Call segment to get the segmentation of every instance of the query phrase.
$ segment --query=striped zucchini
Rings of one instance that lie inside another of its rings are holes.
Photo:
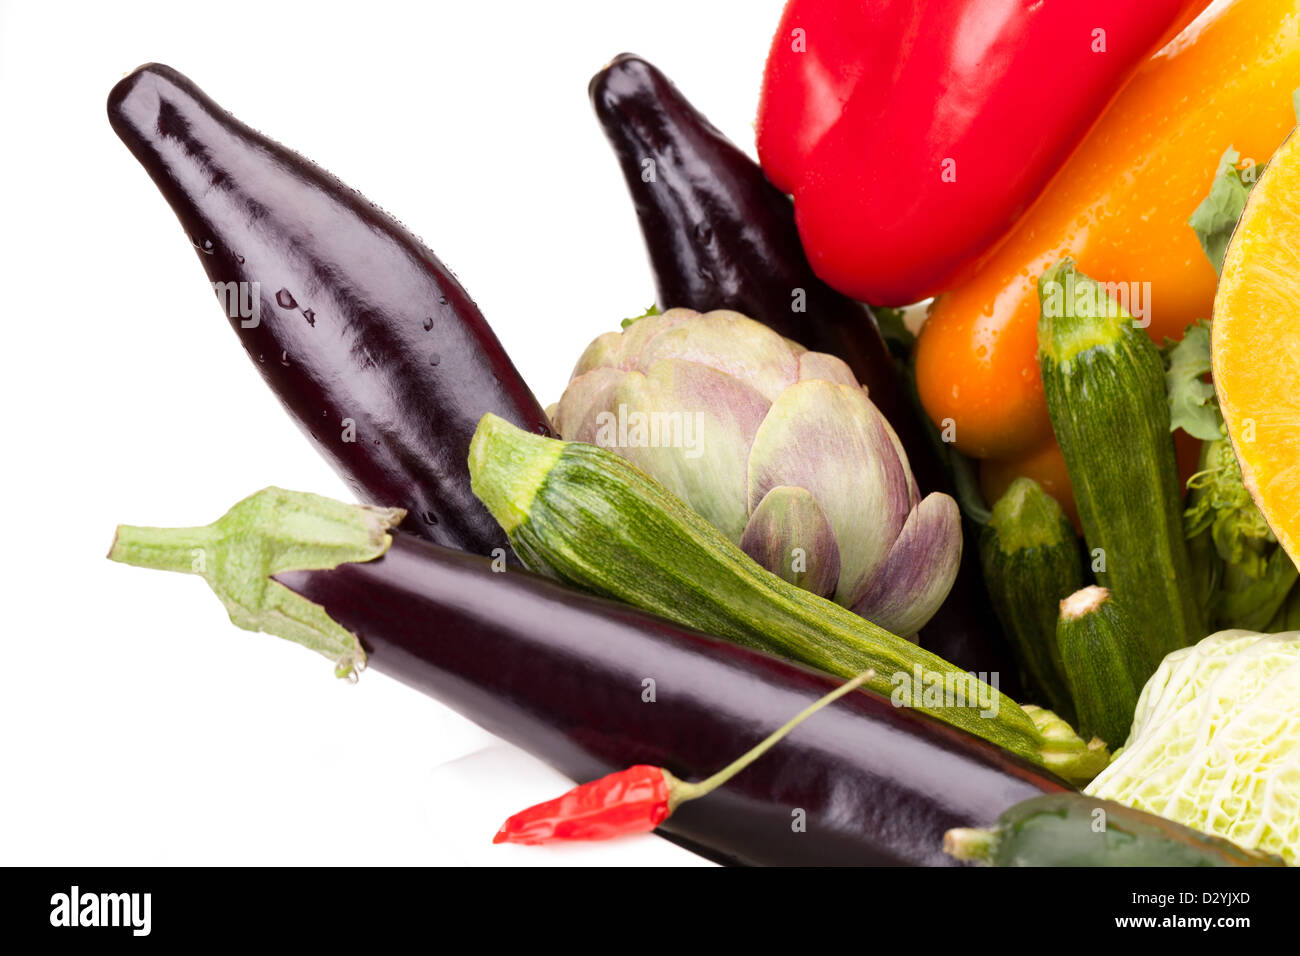
[[[1200,640],[1206,633],[1204,614],[1190,584],[1192,577],[1182,520],[1182,497],[1171,433],[1163,364],[1154,344],[1102,285],[1078,273],[1068,258],[1046,271],[1040,279],[1039,361],[1050,420],[1064,455],[1096,577],[1130,613],[1139,636],[1157,662],[1172,651]]]
[[[847,677],[872,669],[876,672],[868,686],[902,706],[915,707],[1076,781],[1089,779],[1104,766],[1108,755],[1100,742],[1086,744],[1071,732],[1063,736],[1051,711],[1029,714],[1011,699],[939,657],[765,570],[689,507],[621,457],[593,445],[549,439],[518,428],[490,413],[483,418],[471,444],[469,465],[473,489],[506,532],[526,566],[593,593],[619,600],[691,627]]]
[[[1089,585],[1062,600],[1056,630],[1056,642],[1078,718],[1078,724],[1083,732],[1099,736],[1111,746],[1120,746],[1127,739],[1141,689],[1163,659],[1152,657],[1150,649],[1136,634],[1129,614],[1113,600],[1108,589]]]
[[[1017,478],[994,506],[980,539],[980,551],[984,575],[996,613],[1015,646],[1029,685],[1044,703],[1070,722],[1074,720],[1073,707],[1056,644],[1056,626],[1060,601],[1084,585],[1084,572],[1075,531],[1060,505],[1031,478]]]

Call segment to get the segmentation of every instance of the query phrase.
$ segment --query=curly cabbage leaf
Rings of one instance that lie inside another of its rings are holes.
[[[1088,795],[1118,801],[1233,841],[1244,847],[1276,853],[1293,866],[1300,862],[1300,631],[1269,635],[1229,629],[1168,655],[1142,690],[1128,740],[1109,765],[1085,790]]]

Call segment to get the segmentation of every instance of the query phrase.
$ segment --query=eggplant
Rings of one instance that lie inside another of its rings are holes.
[[[906,424],[914,417],[904,384],[869,307],[847,298],[817,278],[803,251],[790,199],[768,182],[760,167],[698,112],[665,75],[646,60],[626,52],[616,57],[590,80],[589,95],[597,117],[619,163],[634,204],[652,270],[658,308],[727,309],[741,312],[808,348],[844,358],[886,418],[897,427],[919,483],[926,492],[942,479],[934,454]]]
[[[401,510],[347,504],[309,494],[270,487],[243,500],[210,526],[188,528],[119,527],[108,557],[128,565],[202,575],[220,598],[233,623],[296,641],[330,658],[341,677],[369,665],[444,703],[487,730],[543,759],[575,780],[587,781],[639,763],[662,767],[684,781],[700,780],[722,769],[841,682],[766,653],[738,646],[491,559],[448,549],[396,530]],[[681,806],[660,828],[661,834],[718,862],[756,865],[955,864],[941,849],[947,829],[981,825],[1027,797],[1070,790],[1057,778],[998,747],[875,694],[854,691],[809,719],[718,790]]]
[[[181,222],[243,347],[284,407],[361,500],[405,508],[408,531],[434,542],[487,555],[499,549],[515,560],[503,532],[469,489],[467,449],[480,416],[490,411],[538,433],[551,434],[546,416],[470,296],[446,266],[398,222],[321,168],[233,118],[183,75],[166,66],[151,63],[131,72],[112,89],[106,108],[113,129],[145,168]]]
[[[761,168],[708,121],[661,71],[640,57],[624,53],[617,57],[590,80],[589,94],[594,110],[619,162],[638,217],[654,279],[658,308],[728,309],[740,312],[811,349],[834,354],[845,360],[900,437],[921,490],[954,493],[953,484],[908,383],[893,360],[869,307],[841,295],[816,277],[800,243],[791,200],[768,182]],[[975,548],[966,548],[952,593],[920,635],[921,645],[971,672],[999,673],[1004,691],[1016,695],[1019,669],[990,604]],[[966,521],[967,539],[979,531]]]
[[[361,638],[370,666],[437,699],[489,731],[540,758],[574,780],[586,781],[635,764],[662,766],[681,779],[700,780],[723,767],[838,683],[833,678],[767,654],[736,646],[518,569],[494,574],[488,561],[395,533],[389,550],[375,561],[280,574],[275,578]],[[719,863],[749,865],[954,865],[941,846],[947,829],[984,824],[1024,798],[1071,789],[1052,775],[992,745],[875,694],[856,691],[807,721],[787,739],[718,791],[681,806],[657,832]],[[655,700],[643,699],[651,679]]]

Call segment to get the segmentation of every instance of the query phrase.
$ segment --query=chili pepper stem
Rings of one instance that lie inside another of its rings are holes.
[[[673,813],[681,803],[702,797],[726,783],[773,747],[810,716],[871,680],[875,675],[874,669],[868,669],[811,704],[792,718],[762,741],[721,770],[702,781],[695,783],[681,781],[664,770],[664,776],[669,786],[669,811]]]

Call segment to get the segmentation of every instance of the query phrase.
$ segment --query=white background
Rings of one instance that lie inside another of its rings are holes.
[[[634,214],[585,94],[589,76],[626,49],[655,61],[725,133],[749,150],[762,65],[781,0],[709,0],[383,3],[73,3],[0,1],[0,287],[3,291],[0,541],[4,678],[0,700],[0,864],[509,863],[683,864],[699,860],[655,837],[560,849],[491,846],[490,837],[507,813],[561,792],[567,781],[432,701],[372,671],[356,687],[333,679],[329,663],[292,644],[234,629],[202,580],[117,566],[104,559],[115,524],[207,524],[242,496],[270,483],[347,498],[346,490],[285,415],[235,341],[176,218],[106,122],[103,102],[118,77],[152,59],[180,69],[240,118],[323,165],[401,219],[458,272],[544,405],[556,399],[585,343],[654,299]]]

